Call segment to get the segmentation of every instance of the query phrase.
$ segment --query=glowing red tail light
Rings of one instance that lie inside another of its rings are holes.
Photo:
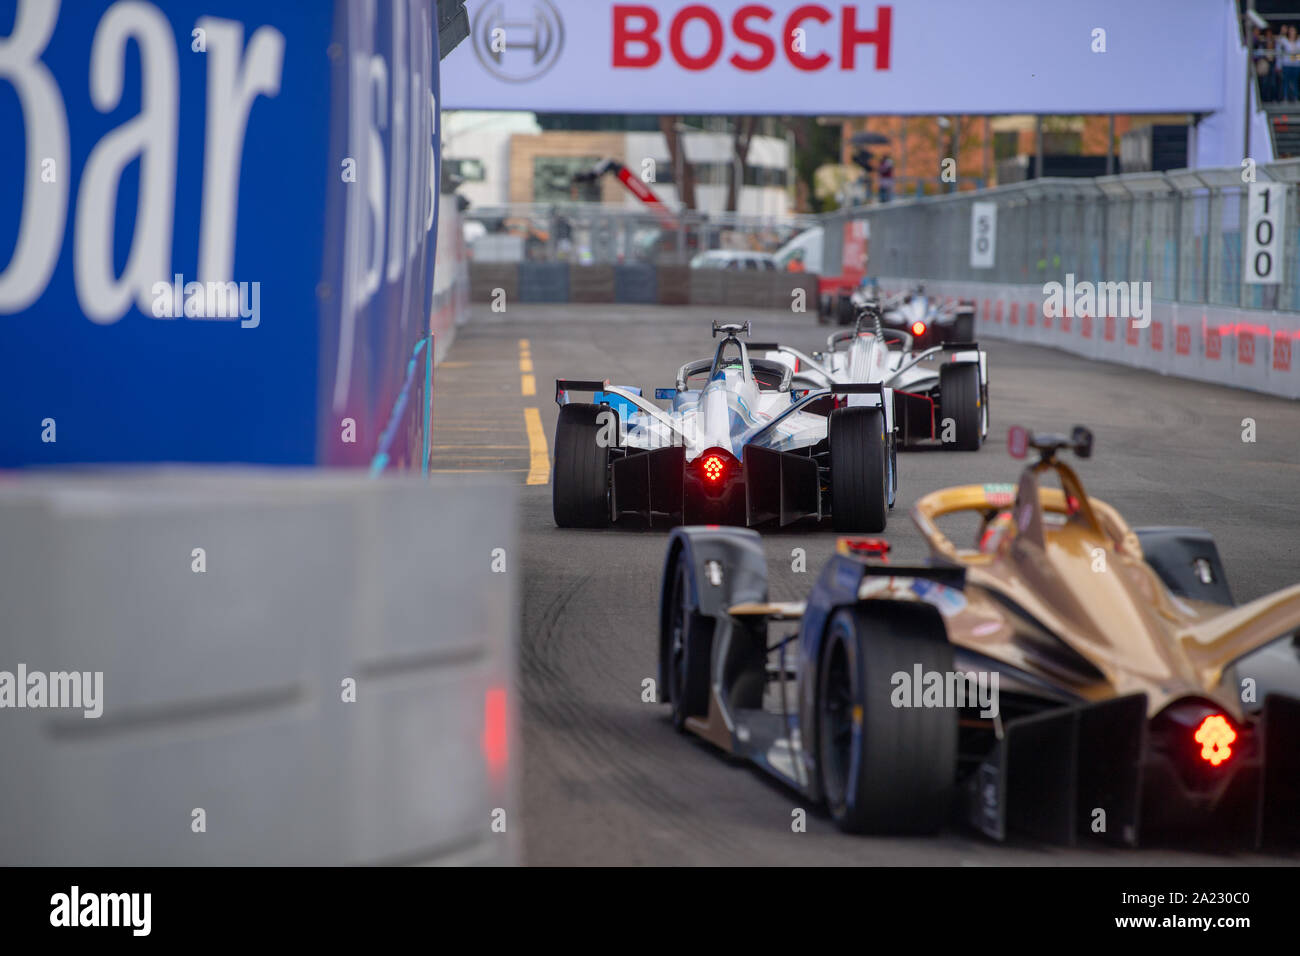
[[[726,463],[724,459],[717,455],[709,455],[702,462],[701,469],[704,476],[709,482],[716,482],[722,479],[726,471]]]
[[[837,552],[848,554],[859,554],[877,558],[883,562],[888,563],[888,557],[891,547],[889,542],[884,539],[867,537],[861,538],[845,536],[837,539]]]
[[[924,335],[926,330],[926,326],[924,322],[918,320],[913,323],[911,327],[912,334],[918,337]]]
[[[485,758],[492,775],[498,775],[504,771],[508,763],[508,731],[509,721],[507,695],[505,689],[495,688],[487,691],[485,699],[484,720],[484,729],[482,743]]]
[[[1216,767],[1230,758],[1232,754],[1230,745],[1236,740],[1238,735],[1224,715],[1220,714],[1213,714],[1204,718],[1195,732],[1194,737],[1195,742],[1200,745],[1200,757]]]

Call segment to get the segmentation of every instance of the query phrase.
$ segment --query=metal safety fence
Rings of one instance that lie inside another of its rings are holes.
[[[519,203],[499,206],[473,206],[463,212],[470,255],[475,262],[563,262],[579,265],[615,265],[637,263],[656,265],[685,265],[700,252],[718,250],[771,254],[790,238],[818,222],[815,216],[754,216],[731,213],[709,214],[690,212],[680,215],[664,206],[660,211],[594,203],[540,204]]]
[[[837,273],[843,260],[845,227],[858,220],[867,221],[867,274],[947,281],[1032,284],[1064,281],[1067,275],[1088,282],[1149,282],[1155,300],[1300,312],[1300,191],[1290,187],[1300,181],[1300,159],[1254,167],[1255,182],[1287,184],[1281,210],[1274,210],[1267,231],[1249,217],[1247,167],[1130,174],[1090,179],[1041,179],[979,191],[913,199],[834,212],[823,217],[825,232],[824,272]],[[1274,283],[1247,282],[1250,228],[1255,227],[1262,238],[1277,224]],[[972,253],[973,203],[995,204],[992,253],[978,268]]]

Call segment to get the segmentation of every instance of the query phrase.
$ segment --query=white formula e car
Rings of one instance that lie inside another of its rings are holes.
[[[656,389],[652,402],[636,387],[611,385],[606,381],[556,380],[556,400],[560,407],[554,443],[553,514],[559,527],[601,527],[630,518],[647,524],[718,523],[750,526],[772,522],[783,526],[802,519],[830,519],[837,530],[883,531],[897,488],[894,447],[894,401],[890,389],[879,382],[826,383],[815,388],[794,388],[790,364],[752,357],[742,335],[749,335],[749,325],[713,325],[714,336],[723,336],[713,356],[682,365],[674,387]],[[571,392],[594,392],[593,403],[572,403]]]
[[[952,340],[922,348],[912,333],[883,325],[883,308],[871,300],[860,305],[854,327],[830,334],[826,350],[809,356],[791,347],[774,344],[768,346],[764,357],[790,366],[796,387],[821,388],[854,383],[881,384],[892,397],[896,444],[904,447],[932,443],[946,449],[979,450],[989,431],[989,415],[987,355],[973,342]]]

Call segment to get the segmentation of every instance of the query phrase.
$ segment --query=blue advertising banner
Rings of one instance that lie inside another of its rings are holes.
[[[89,462],[186,461],[420,467],[427,446],[425,373],[437,214],[438,42],[434,0],[347,0],[313,3],[254,0],[0,0],[0,268],[0,467]]]

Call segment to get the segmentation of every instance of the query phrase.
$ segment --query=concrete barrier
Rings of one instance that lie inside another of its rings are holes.
[[[0,485],[0,608],[0,672],[102,672],[102,717],[86,718],[80,709],[0,709],[0,750],[6,768],[0,794],[0,862],[9,865],[211,865],[514,862],[518,857],[518,738],[514,732],[518,564],[515,489],[503,483],[387,478],[377,481],[335,472],[169,469],[135,473],[19,477]],[[506,833],[493,832],[493,812],[505,812]]]
[[[1041,284],[1003,284],[922,280],[928,293],[950,299],[967,298],[976,300],[976,337],[1016,340],[1049,346],[1094,359],[1119,363],[1160,373],[1271,394],[1287,398],[1300,398],[1300,367],[1294,354],[1300,341],[1300,313],[1157,301],[1152,305],[1150,326],[1137,329],[1128,319],[1092,315],[1046,316],[1042,310],[1045,299]],[[918,279],[881,278],[881,291],[886,295],[910,289]]]
[[[655,266],[648,264],[629,264],[614,266],[614,298],[616,302],[634,304],[653,304],[657,301],[656,274]]]
[[[685,305],[690,303],[690,278],[691,270],[685,265],[656,266],[656,299],[659,304],[670,305]]]
[[[770,287],[769,300],[769,308],[785,310],[801,310],[816,315],[819,301],[818,277],[814,274],[776,271],[768,274]],[[803,292],[801,296],[795,297],[796,290]]]
[[[497,295],[497,290],[503,290],[507,306],[511,302],[519,301],[518,264],[472,262],[470,268],[471,302],[494,302]]]
[[[689,303],[693,305],[728,305],[726,298],[726,274],[724,270],[706,269],[689,269],[688,274]]]
[[[570,301],[570,290],[569,285],[570,271],[567,263],[537,262],[523,262],[518,264],[518,301],[528,303],[560,303]]]
[[[772,282],[770,273],[746,270],[720,270],[723,277],[723,304],[730,306],[755,309],[765,309],[770,307],[772,298]]]
[[[463,237],[462,224],[454,195],[444,193],[441,197],[429,323],[434,341],[434,363],[438,363],[444,358],[454,339],[457,328],[469,319],[470,282],[468,256]]]
[[[615,267],[608,265],[593,265],[591,266],[571,266],[570,271],[570,302],[611,303],[615,301]]]

